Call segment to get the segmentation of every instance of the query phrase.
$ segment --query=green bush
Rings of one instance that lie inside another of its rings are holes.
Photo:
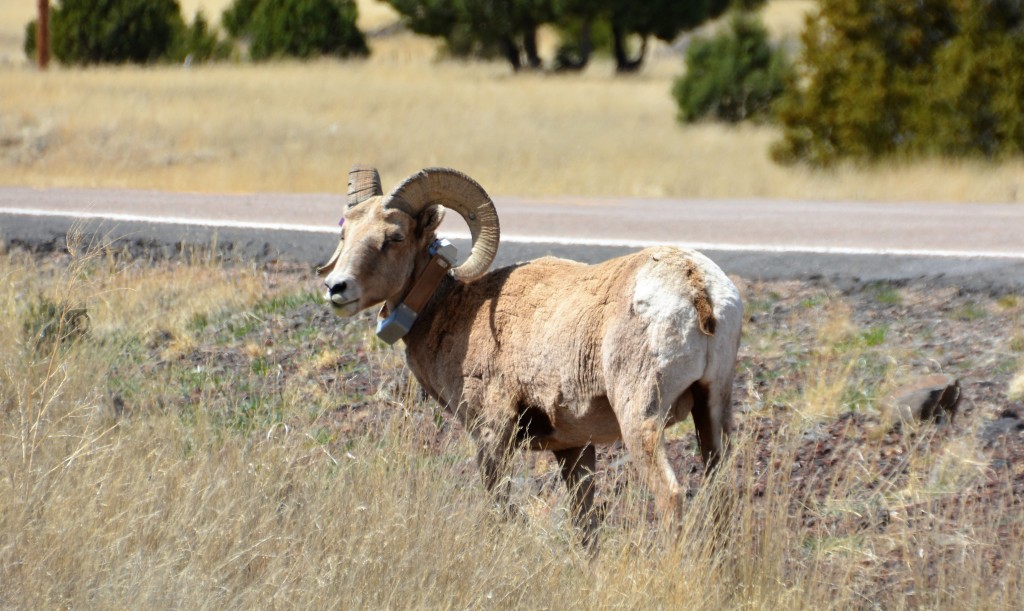
[[[245,35],[251,23],[253,15],[261,0],[233,0],[232,4],[223,12],[221,22],[226,31],[232,36],[239,37]]]
[[[828,165],[842,158],[875,160],[887,157],[907,158],[930,155],[995,157],[1024,153],[1024,33],[1021,3],[1015,0],[918,0],[823,0],[802,34],[804,50],[796,68],[802,77],[789,88],[777,105],[785,136],[773,149],[773,156],[780,162],[804,161],[816,165]]]
[[[184,26],[177,0],[62,0],[59,6],[51,10],[50,19],[51,51],[62,64],[130,63],[146,63],[166,57],[173,51],[177,38]]]
[[[180,15],[177,0],[160,0],[152,3],[133,0],[108,0],[96,6],[87,6],[79,0],[64,0],[60,8],[51,9],[51,48],[59,61],[68,64],[117,63],[131,62],[140,63],[159,60],[181,61],[188,57],[193,61],[206,61],[228,58],[234,49],[229,41],[220,40],[215,32],[211,30],[204,14],[200,10],[190,25],[186,26]],[[34,60],[36,52],[37,20],[27,23],[24,48],[27,58]],[[87,27],[90,31],[79,31]]]
[[[342,57],[368,54],[369,50],[362,32],[356,27],[357,9],[354,0],[235,0],[225,12],[224,19],[227,28],[237,36],[247,36],[250,40],[250,54],[255,61],[284,56],[307,58],[323,55],[333,55]]]
[[[732,18],[728,30],[712,38],[694,40],[688,49],[686,58],[687,72],[674,82],[673,93],[679,108],[678,119],[683,122],[691,122],[707,117],[730,122],[767,116],[775,99],[782,93],[786,79],[791,70],[785,51],[773,49],[769,43],[768,34],[758,17],[738,11]]]

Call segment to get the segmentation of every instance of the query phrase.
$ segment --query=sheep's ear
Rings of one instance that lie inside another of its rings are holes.
[[[428,235],[432,235],[440,225],[444,217],[445,210],[442,206],[436,205],[429,207],[421,212],[417,220],[418,231],[421,236]]]

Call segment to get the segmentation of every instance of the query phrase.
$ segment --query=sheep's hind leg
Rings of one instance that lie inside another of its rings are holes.
[[[724,457],[729,434],[731,430],[731,387],[719,388],[698,381],[690,387],[693,398],[693,407],[691,412],[706,473],[713,474]]]
[[[691,388],[694,399],[692,413],[698,442],[705,467],[705,478],[711,478],[715,476],[728,448],[728,437],[731,430],[731,377],[728,386],[705,385],[702,381],[695,383]],[[719,540],[724,537],[734,511],[734,500],[725,487],[720,495],[716,495],[711,504],[710,511]]]
[[[597,520],[593,510],[593,502],[595,489],[594,474],[596,467],[596,452],[593,443],[583,447],[571,448],[553,451],[560,468],[562,477],[570,495],[574,527],[581,533],[584,546],[596,552],[597,543],[596,534]]]
[[[657,508],[660,514],[674,520],[679,517],[681,489],[674,471],[668,460],[664,442],[664,424],[663,417],[659,415],[653,415],[634,420],[620,417],[620,426],[623,436],[623,440],[632,458],[654,495]]]

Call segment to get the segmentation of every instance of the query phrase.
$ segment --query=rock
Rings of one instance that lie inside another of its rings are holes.
[[[1001,412],[998,419],[991,421],[985,423],[980,432],[980,437],[990,443],[994,442],[1001,438],[1020,434],[1024,434],[1024,405],[1012,405]]]
[[[1008,396],[1010,400],[1017,401],[1024,401],[1024,370],[1021,370],[1011,382],[1008,389]]]
[[[961,387],[958,379],[954,376],[942,374],[935,374],[922,377],[901,385],[886,398],[884,408],[893,422],[918,422],[933,421],[937,422],[952,421],[956,414],[961,397]]]

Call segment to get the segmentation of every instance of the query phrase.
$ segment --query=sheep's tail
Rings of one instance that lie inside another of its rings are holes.
[[[689,283],[693,290],[693,301],[698,317],[698,325],[701,332],[708,336],[712,336],[715,332],[717,322],[715,317],[712,303],[703,271],[698,266],[693,260],[687,262],[685,270]]]

